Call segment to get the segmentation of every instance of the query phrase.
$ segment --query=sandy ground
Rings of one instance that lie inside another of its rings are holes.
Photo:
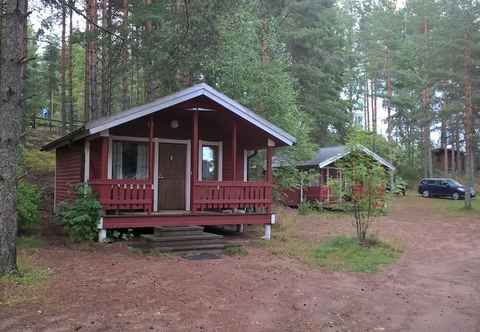
[[[273,255],[265,249],[245,242],[249,255],[244,257],[226,257],[217,260],[191,261],[173,257],[143,256],[129,252],[124,244],[116,244],[81,250],[69,248],[60,244],[53,244],[39,250],[33,256],[35,262],[53,271],[44,293],[38,301],[0,308],[0,331],[7,331],[436,331],[480,331],[480,218],[472,217],[454,218],[438,211],[438,202],[411,196],[397,200],[391,214],[375,225],[374,231],[380,237],[402,246],[404,252],[397,263],[374,274],[329,272],[312,268],[296,259]],[[320,240],[328,235],[351,231],[350,220],[338,219],[320,222],[308,222],[316,216],[301,217],[304,236]]]

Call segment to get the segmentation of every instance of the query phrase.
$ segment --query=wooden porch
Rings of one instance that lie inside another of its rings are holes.
[[[272,150],[276,145],[274,140],[250,127],[236,117],[222,112],[202,112],[198,106],[187,110],[177,108],[163,114],[146,117],[133,124],[120,126],[104,132],[87,140],[85,146],[85,179],[95,193],[103,209],[103,229],[145,227],[153,227],[165,225],[216,225],[239,224],[271,224],[272,202]],[[112,158],[113,142],[135,142],[146,145],[146,175],[144,179],[132,179],[116,178]],[[216,167],[216,180],[202,178],[202,167],[205,162],[202,158],[202,142],[215,142],[221,151],[216,151],[221,160]],[[263,178],[249,181],[247,174],[244,157],[247,149],[256,150],[265,149],[265,170]],[[161,202],[161,188],[169,188],[164,196],[176,195],[185,201],[180,209],[167,206]],[[181,162],[171,166],[172,172],[167,169],[162,169],[161,162],[167,163],[181,156]],[[173,149],[162,148],[166,144],[185,145],[178,153]],[[176,169],[177,180],[167,187],[166,181]],[[213,130],[204,125],[216,121],[222,124]],[[148,137],[137,136],[141,133],[148,133]],[[183,126],[181,130],[171,130],[177,126]],[[190,133],[184,130],[190,126]],[[176,126],[170,125],[175,120]]]

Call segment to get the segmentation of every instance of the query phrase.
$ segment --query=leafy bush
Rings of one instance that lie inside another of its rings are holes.
[[[46,174],[50,174],[54,172],[55,168],[55,154],[51,152],[39,151],[41,150],[27,148],[23,150],[23,161],[25,169],[32,173],[41,175]]]
[[[75,241],[86,241],[95,239],[97,232],[97,226],[100,219],[101,206],[94,195],[90,187],[83,184],[78,186],[76,191],[77,197],[74,201],[65,203],[59,210],[59,216],[70,237]]]
[[[21,231],[29,228],[39,223],[40,217],[39,209],[40,201],[40,193],[37,187],[23,180],[18,183],[17,188],[17,205],[18,223],[18,227]]]
[[[300,203],[298,207],[298,213],[301,215],[307,215],[312,213],[321,211],[323,210],[322,206],[319,202],[315,201],[316,202],[308,201],[304,201]]]

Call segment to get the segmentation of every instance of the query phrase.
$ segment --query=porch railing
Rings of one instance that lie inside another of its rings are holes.
[[[97,197],[104,210],[142,210],[146,212],[151,212],[153,203],[153,191],[152,184],[147,182],[146,180],[135,180],[129,179],[127,180],[110,179],[106,180],[90,180],[89,183],[92,189],[97,195]]]
[[[202,181],[194,184],[193,189],[192,211],[199,211],[213,209],[252,209],[256,212],[271,212],[272,198],[272,185],[265,182],[220,181]]]

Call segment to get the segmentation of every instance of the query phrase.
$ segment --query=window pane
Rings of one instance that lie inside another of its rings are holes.
[[[202,180],[211,180],[218,181],[218,146],[208,145],[202,145]]]
[[[123,142],[114,142],[112,154],[112,177],[115,179],[143,179],[147,178],[148,168],[147,144],[143,143]]]

